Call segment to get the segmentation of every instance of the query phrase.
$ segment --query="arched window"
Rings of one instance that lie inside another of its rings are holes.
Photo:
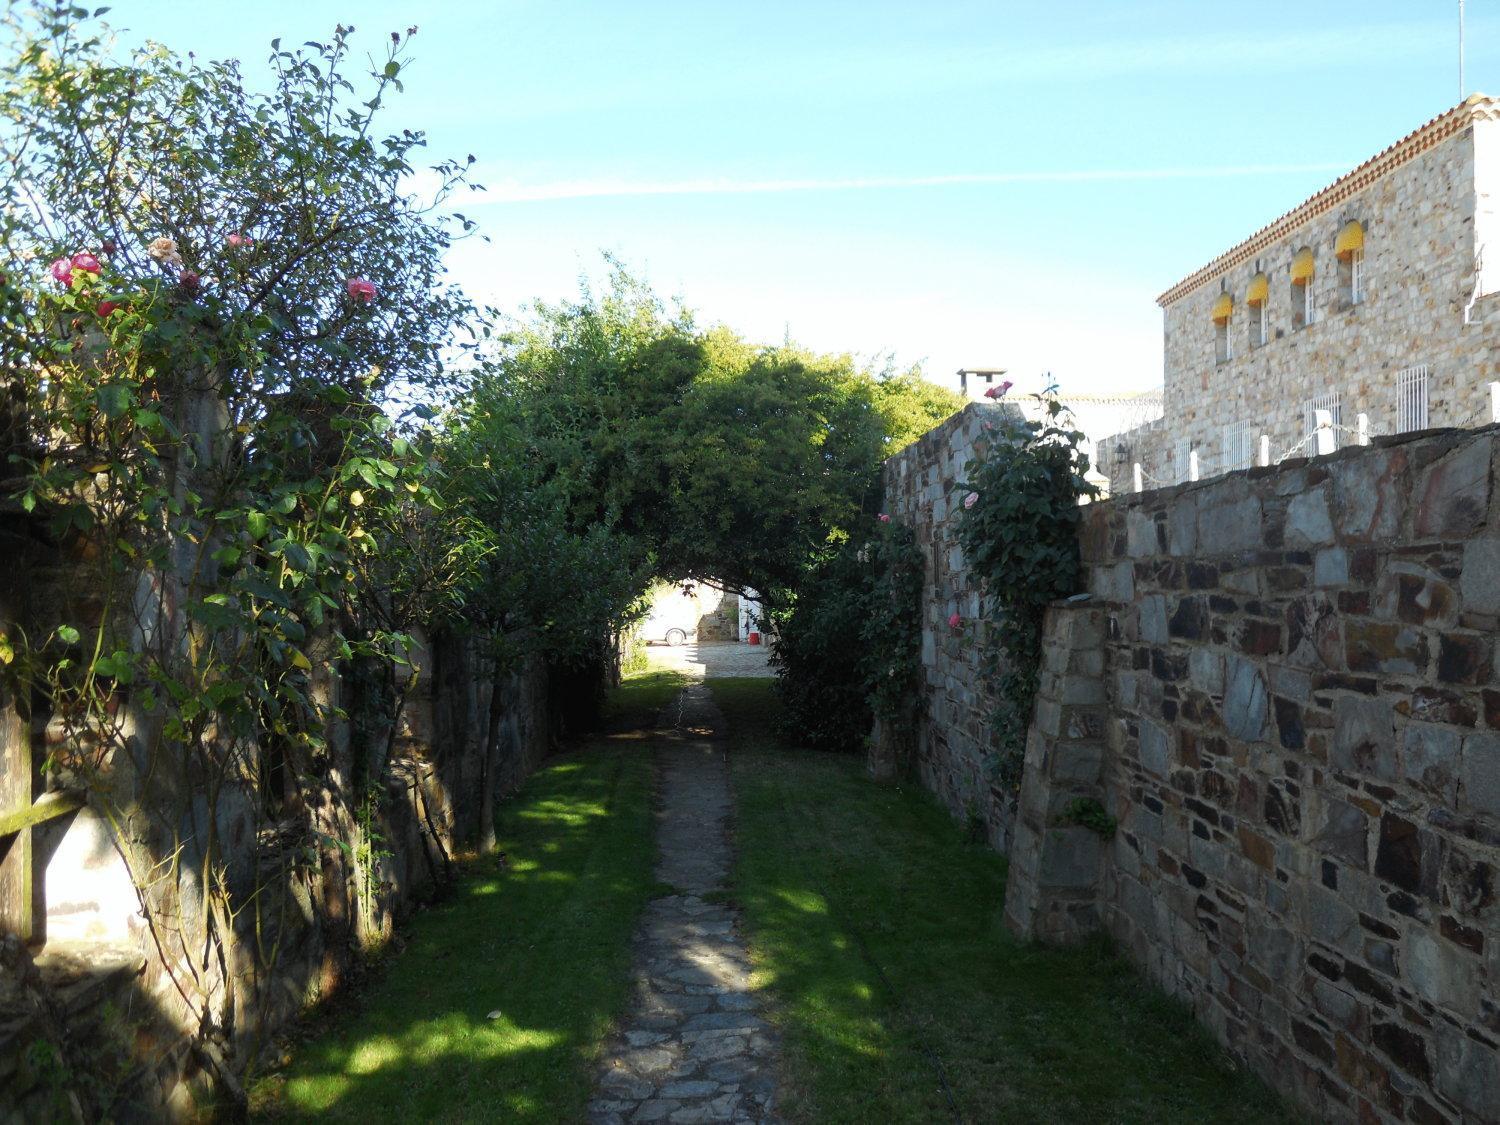
[[[1293,329],[1301,329],[1313,323],[1315,309],[1313,291],[1315,275],[1313,251],[1305,246],[1294,257],[1290,271],[1291,291],[1292,323]]]
[[[1355,219],[1347,223],[1341,230],[1335,241],[1335,253],[1338,263],[1338,292],[1341,306],[1350,307],[1361,302],[1364,295],[1364,227]]]
[[[1213,307],[1212,317],[1216,326],[1216,362],[1223,363],[1233,358],[1231,326],[1233,307],[1233,302],[1228,292],[1219,295]]]
[[[1249,308],[1249,339],[1251,348],[1263,346],[1269,340],[1268,309],[1269,282],[1265,273],[1257,273],[1251,282],[1246,297],[1246,303]]]

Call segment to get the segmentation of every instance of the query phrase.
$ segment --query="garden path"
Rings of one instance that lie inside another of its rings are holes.
[[[656,751],[658,783],[658,879],[674,891],[649,903],[635,935],[634,998],[616,1036],[605,1049],[589,1119],[598,1125],[640,1122],[775,1122],[777,1041],[768,1025],[757,1013],[762,1003],[749,985],[750,964],[735,909],[719,899],[731,872],[732,852],[729,832],[732,798],[723,737],[724,720],[704,683],[685,688],[661,719],[665,734]]]

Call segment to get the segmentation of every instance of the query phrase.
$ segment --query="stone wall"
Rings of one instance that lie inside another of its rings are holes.
[[[1028,820],[1013,854],[1007,918],[1024,933],[1048,937],[1045,919],[1091,911],[1149,977],[1186,1002],[1229,1049],[1322,1122],[1500,1122],[1500,677],[1496,646],[1500,615],[1500,499],[1495,488],[1500,429],[1407,435],[1325,457],[1117,499],[1087,509],[1081,543],[1105,637],[1097,684],[1107,715],[1100,795],[1119,827],[1105,848],[1092,904],[1066,837],[1035,817],[1048,813],[1044,788],[1060,792],[1057,754],[1068,749],[1039,698],[1022,794]],[[1049,619],[1050,650],[1064,664],[1081,646],[1062,632],[1068,614]]]
[[[1164,485],[1187,479],[1180,449],[1196,448],[1203,476],[1238,469],[1225,427],[1247,426],[1253,439],[1269,434],[1275,459],[1307,437],[1313,397],[1337,392],[1343,427],[1353,428],[1357,414],[1366,413],[1375,434],[1396,433],[1397,372],[1423,364],[1429,368],[1429,426],[1456,426],[1489,421],[1489,382],[1496,378],[1495,345],[1500,339],[1500,299],[1488,295],[1500,288],[1500,226],[1492,198],[1500,189],[1500,103],[1478,98],[1446,113],[1163,295],[1165,426],[1132,431],[1107,442],[1099,462],[1115,494],[1129,490],[1133,462]],[[1364,225],[1363,299],[1353,304],[1341,289],[1333,241],[1351,219]],[[1292,259],[1304,246],[1314,253],[1314,322],[1298,327],[1293,318]],[[1269,283],[1268,340],[1253,347],[1247,294],[1252,278],[1263,272]],[[1213,305],[1223,293],[1231,296],[1233,359],[1218,361]]]
[[[922,650],[923,684],[915,754],[918,777],[960,818],[982,825],[987,838],[1001,851],[1009,849],[1015,807],[1014,796],[993,784],[985,762],[991,753],[990,714],[993,706],[980,671],[983,644],[979,590],[970,578],[956,537],[967,464],[984,441],[986,429],[1004,416],[1021,417],[1014,406],[973,403],[885,463],[884,480],[886,510],[892,519],[912,528],[926,561],[922,599]],[[948,624],[953,613],[958,613],[963,623],[957,631]]]
[[[338,989],[358,957],[390,936],[397,920],[448,881],[455,857],[478,846],[494,804],[538,765],[551,740],[546,672],[539,664],[499,677],[470,642],[455,634],[418,634],[411,685],[392,723],[390,688],[377,668],[313,656],[312,694],[329,706],[325,743],[298,778],[295,797],[282,798],[275,747],[252,742],[210,747],[247,763],[226,773],[211,797],[193,757],[152,736],[161,721],[137,699],[121,694],[119,744],[92,782],[71,774],[66,764],[73,732],[16,699],[9,681],[0,681],[0,812],[23,807],[46,789],[79,789],[87,803],[71,815],[24,831],[0,853],[7,875],[35,889],[23,936],[0,918],[0,1120],[74,1119],[70,1074],[85,1090],[108,1091],[125,1120],[194,1118],[280,1027]],[[13,566],[0,580],[0,620],[43,633],[54,620],[87,621],[92,590],[71,558],[44,535],[40,522],[16,517],[0,527]],[[209,914],[201,888],[208,853],[237,907],[219,956],[204,927]],[[206,996],[221,1027],[210,1036],[195,1035]],[[50,753],[59,763],[45,773],[36,768]],[[155,575],[143,577],[142,588],[160,588]]]

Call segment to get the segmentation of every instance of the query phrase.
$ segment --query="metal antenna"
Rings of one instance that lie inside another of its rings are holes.
[[[1464,69],[1465,41],[1465,0],[1458,0],[1458,25],[1459,29],[1458,50],[1458,65],[1459,99],[1460,103],[1464,100],[1466,93],[1466,87]]]

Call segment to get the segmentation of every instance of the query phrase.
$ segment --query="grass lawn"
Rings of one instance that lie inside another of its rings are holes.
[[[689,677],[678,671],[653,669],[625,675],[621,685],[610,693],[606,700],[602,716],[604,728],[611,732],[648,731],[655,725],[658,712],[675,697],[678,692],[690,682]]]
[[[1068,952],[1021,945],[1002,926],[1005,861],[982,845],[969,843],[939,804],[921,790],[880,787],[864,778],[860,760],[789,748],[770,731],[775,708],[769,680],[712,680],[711,687],[728,720],[737,806],[737,896],[743,906],[759,983],[770,989],[784,1034],[784,1109],[792,1120],[812,1123],[954,1121],[933,1060],[938,1059],[966,1122],[1288,1122],[1296,1120],[1250,1075],[1237,1071],[1187,1011],[1154,989],[1102,944]]]
[[[478,860],[446,900],[414,917],[402,929],[406,947],[389,958],[355,1002],[314,1029],[317,1034],[298,1046],[285,1073],[262,1080],[256,1091],[257,1112],[263,1117],[372,1122],[484,1121],[577,1122],[584,1118],[597,1049],[627,997],[631,936],[641,907],[654,893],[650,755],[640,742],[602,743],[560,758],[536,773],[498,812],[498,836],[510,863]],[[629,683],[611,702],[617,716],[657,711],[678,687],[659,676]]]

